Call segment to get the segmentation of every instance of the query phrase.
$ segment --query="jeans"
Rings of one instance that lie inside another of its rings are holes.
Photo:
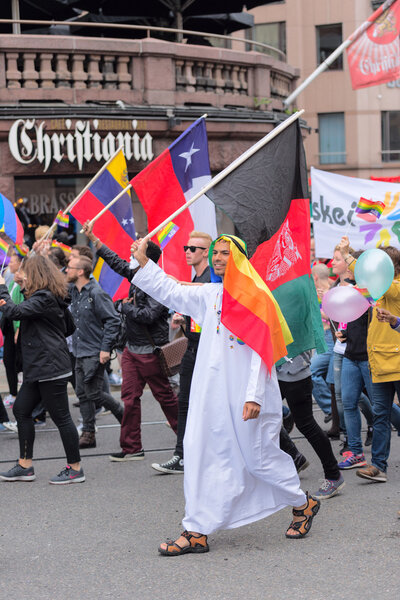
[[[58,429],[62,440],[68,463],[72,464],[80,462],[79,445],[79,435],[70,415],[67,390],[68,379],[64,378],[51,381],[27,383],[24,381],[19,391],[13,407],[13,411],[18,425],[18,433],[20,449],[20,458],[29,459],[33,458],[33,447],[35,436],[35,429],[32,417],[32,412],[37,405],[42,402]]]
[[[178,397],[178,416],[177,437],[177,441],[175,450],[175,454],[183,458],[183,442],[186,425],[189,402],[190,389],[197,352],[196,348],[193,349],[189,347],[183,357],[180,369],[180,387]]]
[[[167,377],[162,371],[158,357],[154,354],[135,354],[124,348],[121,364],[122,376],[121,398],[124,404],[124,412],[121,427],[120,444],[123,451],[127,453],[135,453],[142,450],[141,429],[141,396],[147,382],[154,397],[159,403],[173,431],[177,434],[177,423],[178,403],[177,396],[173,391]]]
[[[312,358],[310,367],[312,376],[312,382],[313,386],[312,393],[315,400],[321,409],[325,414],[329,414],[331,411],[331,391],[326,379],[329,369],[330,363],[333,359],[333,339],[330,330],[326,330],[324,333],[325,341],[329,350],[322,354],[314,354]]]
[[[101,397],[104,380],[104,365],[100,363],[98,355],[87,357],[80,357],[76,358],[75,369],[76,393],[80,403],[80,410],[83,422],[82,431],[95,432],[95,413],[97,404],[101,405]]]
[[[391,418],[393,420],[393,412],[395,413],[394,418],[396,423],[398,418],[396,411],[393,411],[393,402],[395,391],[400,398],[400,381],[390,382],[372,383],[373,397],[373,410],[374,414],[373,427],[373,435],[371,451],[372,451],[372,465],[376,467],[381,471],[386,472],[387,468],[387,461],[390,452],[391,432]]]
[[[342,388],[342,399],[343,403],[345,424],[348,438],[348,444],[349,448],[353,453],[358,455],[363,453],[363,447],[361,439],[361,417],[359,407],[360,395],[365,385],[368,394],[372,399],[372,383],[368,365],[368,361],[356,361],[343,357],[341,376]]]
[[[339,479],[340,474],[336,460],[334,456],[329,438],[314,419],[312,408],[312,385],[311,376],[294,382],[279,381],[282,398],[286,398],[289,407],[294,419],[297,428],[306,438],[317,454],[322,464],[326,479],[335,480]]]

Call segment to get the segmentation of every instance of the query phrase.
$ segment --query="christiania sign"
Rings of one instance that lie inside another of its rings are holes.
[[[46,133],[46,121],[39,122],[35,119],[18,119],[11,126],[8,139],[10,151],[15,160],[22,164],[27,165],[37,161],[43,166],[43,172],[47,171],[52,161],[59,163],[64,160],[75,163],[81,172],[84,162],[89,163],[93,161],[101,162],[106,161],[114,154],[118,147],[122,146],[126,160],[149,161],[153,160],[152,137],[148,132],[140,136],[136,130],[138,124],[137,120],[127,121],[118,121],[94,119],[90,121],[77,120],[74,125],[70,119],[57,120],[63,122],[65,133]],[[107,129],[111,129],[113,124],[118,124],[129,131],[110,131],[102,137],[98,131],[104,130],[104,125],[108,125]]]

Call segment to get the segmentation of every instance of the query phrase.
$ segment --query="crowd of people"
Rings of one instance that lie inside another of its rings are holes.
[[[186,504],[183,535],[160,545],[159,552],[168,556],[209,551],[207,536],[215,530],[235,527],[258,520],[286,506],[293,507],[293,517],[285,536],[292,539],[306,536],[322,501],[339,493],[345,485],[342,470],[357,469],[356,475],[373,482],[386,482],[392,430],[400,431],[400,363],[398,350],[400,327],[400,251],[392,247],[383,248],[393,262],[395,277],[387,292],[359,318],[349,323],[335,322],[320,309],[326,349],[321,355],[309,349],[268,372],[259,355],[239,340],[221,322],[223,283],[211,283],[211,270],[223,281],[233,243],[247,258],[245,244],[232,236],[220,236],[214,243],[208,234],[193,230],[181,255],[194,272],[192,283],[177,282],[157,266],[162,251],[154,242],[133,242],[131,262],[125,261],[102,243],[87,222],[84,229],[91,246],[74,245],[69,254],[51,246],[50,240],[37,240],[27,258],[13,252],[7,269],[0,277],[0,308],[4,347],[3,359],[10,393],[0,403],[0,430],[18,433],[20,453],[17,463],[0,476],[2,481],[32,481],[36,478],[33,464],[34,428],[45,422],[47,413],[58,428],[68,463],[49,483],[63,485],[85,481],[79,450],[96,447],[96,414],[109,410],[120,424],[120,448],[110,455],[111,462],[144,460],[145,454],[141,437],[141,396],[147,383],[177,438],[173,456],[163,463],[152,463],[152,468],[163,474],[183,474]],[[354,267],[362,251],[354,252],[346,236],[335,247],[332,260],[311,257],[311,272],[320,301],[333,286],[354,286]],[[309,459],[300,452],[289,435],[294,425],[305,436],[321,462],[324,478],[318,490],[309,495],[301,490],[298,474],[309,466]],[[171,328],[189,339],[181,364],[178,395],[162,367],[155,349],[168,343]],[[128,296],[115,304],[92,276],[94,259],[100,258],[131,283]],[[110,393],[109,381],[111,352],[117,348],[121,369],[121,402]],[[77,429],[71,418],[67,386],[74,387],[82,422]],[[315,419],[313,400],[317,403],[330,427],[326,432]],[[340,454],[336,458],[330,439],[342,439]],[[363,446],[371,446],[371,464],[366,461]],[[117,345],[123,325],[125,337],[122,347]],[[362,414],[365,419],[366,437],[362,439]],[[10,419],[6,407],[13,410],[15,422]]]

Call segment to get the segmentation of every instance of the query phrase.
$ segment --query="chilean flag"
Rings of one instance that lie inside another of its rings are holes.
[[[131,180],[131,184],[147,215],[149,232],[155,228],[175,211],[194,196],[211,178],[209,161],[207,136],[204,117],[196,121],[176,139],[170,147],[165,150],[143,170]],[[182,281],[189,281],[191,277],[191,267],[187,265],[183,248],[188,242],[190,232],[195,230],[207,233],[214,239],[217,234],[215,206],[206,196],[202,196],[186,210],[173,220],[178,229],[163,251],[162,264],[164,271]],[[156,235],[153,241],[157,242]]]

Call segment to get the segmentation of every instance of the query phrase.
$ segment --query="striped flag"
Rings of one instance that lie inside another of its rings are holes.
[[[374,222],[379,219],[382,214],[385,207],[384,202],[380,201],[375,201],[371,199],[360,197],[360,199],[355,210],[356,216],[360,218],[370,222]]]
[[[223,281],[223,294],[221,314],[221,321],[223,325],[261,356],[269,371],[275,363],[287,354],[286,345],[291,343],[293,339],[279,306],[269,289],[255,269],[248,260],[245,243],[237,237],[228,235],[221,235],[210,247],[210,257],[216,241],[224,240],[230,242],[230,253]]]
[[[64,214],[62,210],[60,210],[57,214],[55,219],[55,223],[60,226],[63,227],[68,228],[69,224],[69,216],[68,214]]]
[[[64,252],[69,253],[71,253],[71,247],[63,243],[53,240],[51,247],[56,247],[61,248]]]
[[[18,244],[15,244],[14,246],[16,253],[20,255],[21,257],[25,257],[28,253],[29,249],[26,246]]]
[[[357,286],[354,286],[354,290],[355,289],[368,301],[370,305],[374,306],[375,305],[375,301],[369,292],[367,288],[361,288]]]
[[[157,238],[161,248],[162,251],[165,247],[179,229],[177,225],[172,222],[170,222],[157,234]]]
[[[0,238],[0,249],[3,253],[7,254],[9,250],[9,245],[4,239]]]

